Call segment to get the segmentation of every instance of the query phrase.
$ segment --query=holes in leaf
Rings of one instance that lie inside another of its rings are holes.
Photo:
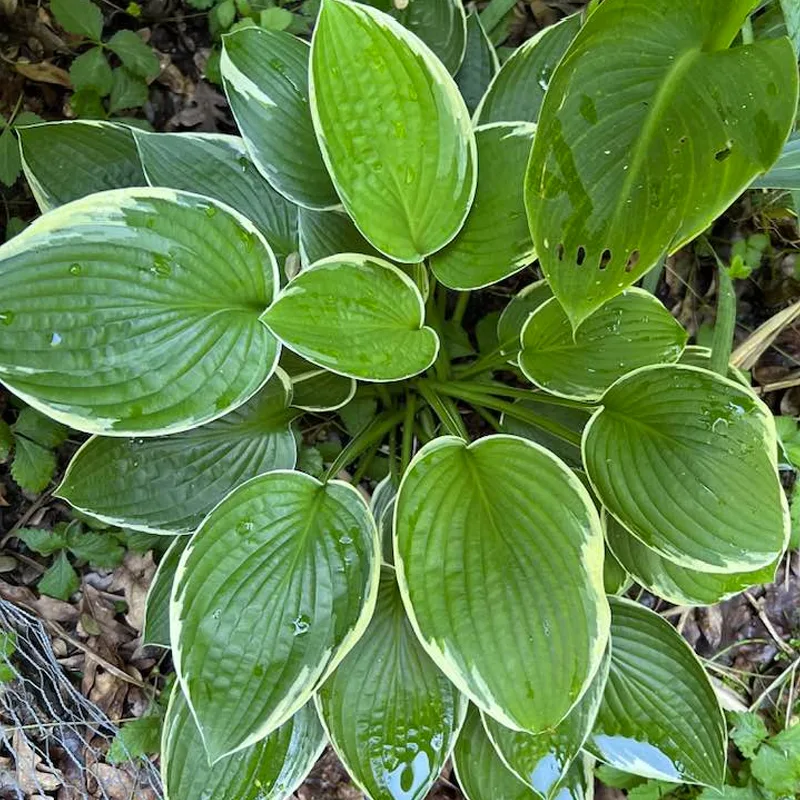
[[[585,260],[586,256],[586,250],[584,246],[579,246],[577,251],[576,258],[576,262],[578,266],[582,266]]]
[[[556,254],[559,262],[563,261],[565,249],[563,243],[559,243],[556,248]]]
[[[632,272],[638,264],[640,257],[640,253],[638,249],[633,250],[628,258],[625,269],[626,272]]]
[[[609,249],[605,249],[601,255],[598,269],[602,271],[606,269],[612,258],[612,254]]]
[[[732,142],[728,142],[724,148],[715,153],[715,160],[718,162],[723,162],[730,156],[732,149]]]

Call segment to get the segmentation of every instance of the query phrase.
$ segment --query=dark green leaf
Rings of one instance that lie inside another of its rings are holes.
[[[0,182],[9,187],[18,179],[21,166],[21,161],[18,142],[11,127],[6,126],[0,134]]]
[[[292,407],[316,412],[336,410],[349,403],[355,393],[357,384],[355,380],[341,376],[318,367],[302,358],[288,349],[284,349],[281,354],[280,364],[290,377],[292,388]]]
[[[125,67],[120,67],[113,70],[113,77],[108,109],[110,114],[114,114],[125,109],[137,108],[143,106],[147,100],[149,92],[147,84],[143,79],[132,73]]]
[[[66,601],[80,588],[80,581],[69,561],[65,552],[61,551],[51,566],[44,574],[37,584],[37,588],[41,594]]]
[[[119,565],[124,558],[125,550],[118,540],[111,532],[81,531],[77,529],[70,529],[67,536],[67,547],[76,558],[87,562],[97,568],[109,569]]]
[[[16,532],[16,536],[25,543],[28,548],[37,553],[44,556],[48,556],[58,552],[67,547],[67,540],[64,531],[26,528],[21,528]]]
[[[730,733],[730,737],[744,756],[750,759],[754,758],[760,746],[770,735],[764,720],[756,712],[729,712],[730,721],[734,726]]]
[[[158,753],[160,748],[160,743],[163,724],[163,717],[158,714],[150,714],[143,717],[123,723],[113,740],[106,757],[109,763],[117,764]]]
[[[190,536],[177,536],[159,563],[146,597],[144,626],[142,632],[142,643],[167,648],[171,646],[170,638],[169,609],[171,593],[180,558],[190,540]]]
[[[148,80],[156,77],[160,70],[158,58],[152,48],[135,33],[129,30],[122,30],[115,33],[107,43],[107,47],[121,59],[124,66],[132,73]]]
[[[95,90],[88,89],[75,92],[70,99],[70,104],[75,115],[79,121],[100,121],[105,120],[107,113],[101,97]],[[44,210],[40,203],[40,209]]]
[[[108,95],[111,91],[113,80],[112,70],[101,47],[94,47],[75,58],[69,72],[73,88],[77,91],[93,90],[101,97]]]
[[[503,347],[503,351],[515,364],[517,354],[521,348],[521,336],[522,330],[530,315],[545,302],[552,297],[552,293],[546,281],[542,280],[528,285],[512,298],[501,314],[497,327],[498,340]]]
[[[307,267],[321,259],[343,253],[355,253],[374,256],[380,255],[376,249],[366,240],[346,213],[338,210],[324,211],[316,211],[301,208],[299,214],[300,244],[300,253],[303,267]]]
[[[479,16],[476,12],[471,12],[466,18],[466,44],[463,61],[458,71],[454,77],[469,112],[473,113],[478,106],[488,87],[499,68],[499,64],[496,52],[485,32]]]
[[[32,408],[25,408],[20,411],[18,418],[11,429],[15,436],[22,436],[44,447],[51,449],[58,447],[65,442],[68,436],[68,428],[64,425],[49,418]]]
[[[0,462],[6,461],[13,447],[14,441],[13,435],[10,427],[4,420],[0,419]]]
[[[791,727],[782,731],[767,741],[759,750],[751,764],[752,775],[766,790],[788,798],[800,788],[800,724],[795,724]]]
[[[11,468],[11,475],[20,487],[31,493],[38,493],[45,489],[52,479],[56,469],[56,457],[50,449],[41,446],[23,437],[15,438],[14,456]]]
[[[94,41],[99,43],[102,34],[103,22],[102,14],[98,6],[89,0],[52,0],[50,8],[59,24],[69,33],[88,37]]]

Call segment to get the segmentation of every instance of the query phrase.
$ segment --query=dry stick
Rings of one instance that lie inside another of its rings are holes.
[[[744,595],[747,600],[756,612],[760,620],[770,635],[781,650],[786,654],[793,657],[797,655],[794,649],[781,638],[758,602],[747,590]]]
[[[791,664],[774,680],[767,687],[756,699],[751,705],[748,710],[752,712],[758,708],[763,701],[765,697],[784,681],[790,673],[794,672],[800,665],[800,659],[797,659]]]
[[[50,488],[37,497],[29,509],[24,513],[4,536],[0,542],[0,547],[4,547],[8,540],[13,537],[18,530],[26,525],[33,516],[51,497],[53,489]]]

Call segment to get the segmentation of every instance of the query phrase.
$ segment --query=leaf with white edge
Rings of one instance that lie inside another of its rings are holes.
[[[292,796],[323,751],[325,744],[325,735],[312,703],[308,703],[278,729],[256,743],[209,766],[200,732],[179,685],[172,690],[163,729],[161,749],[161,770],[166,800],[281,800]]]
[[[595,759],[586,753],[580,753],[571,765],[562,781],[558,784],[552,795],[553,800],[594,800],[595,776]]]
[[[279,369],[258,393],[243,405],[223,417],[203,426],[170,436],[147,438],[124,438],[92,437],[79,450],[71,462],[56,494],[76,508],[110,524],[158,534],[192,533],[218,502],[237,486],[257,475],[278,469],[292,469],[296,462],[296,442],[288,423],[298,414],[289,410],[292,394],[288,377]]]
[[[475,111],[499,68],[499,63],[497,54],[483,27],[477,12],[471,12],[466,19],[466,43],[463,61],[454,78],[470,114]]]
[[[503,352],[516,362],[516,355],[521,348],[521,334],[528,317],[553,295],[546,281],[541,280],[527,286],[511,299],[501,314],[497,324],[497,335]]]
[[[424,371],[435,361],[440,342],[434,330],[424,325],[424,304],[421,294],[412,280],[398,268],[380,259],[356,254],[344,254],[321,260],[299,274],[287,285],[273,304],[262,316],[262,320],[287,347],[314,364],[343,376],[372,381],[392,381],[404,379]]]
[[[270,31],[256,27],[248,27],[224,36],[220,66],[224,87],[233,114],[251,157],[256,166],[276,190],[298,205],[318,209],[330,208],[339,204],[339,199],[323,161],[313,128],[309,107],[309,47],[307,43],[283,31]]]
[[[617,381],[603,397],[602,406],[583,431],[583,460],[591,482],[602,504],[640,540],[666,558],[694,570],[732,573],[753,571],[774,562],[788,542],[790,522],[784,493],[777,472],[777,439],[771,411],[746,388],[706,370],[680,365],[644,367]]]
[[[754,181],[752,185],[754,188],[779,189],[794,191],[800,191],[800,134],[794,134],[785,144],[781,153],[777,160],[768,172]]]
[[[377,524],[382,544],[382,555],[384,563],[393,565],[394,561],[393,546],[393,521],[397,490],[391,475],[387,475],[376,487],[370,500],[370,509]]]
[[[567,314],[556,298],[548,300],[530,316],[521,333],[522,350],[519,355],[519,364],[526,377],[538,387],[557,396],[588,401],[599,400],[609,386],[624,375],[640,367],[677,361],[686,343],[687,333],[657,298],[642,289],[631,288],[611,300],[594,313],[574,333]]]
[[[380,545],[375,524],[360,493],[351,485],[336,481],[324,484],[300,472],[274,472],[251,479],[226,497],[203,522],[182,557],[173,590],[170,619],[172,643],[177,672],[202,731],[205,748],[212,762],[255,742],[274,730],[305,704],[361,636],[374,610],[380,567]]]
[[[607,544],[605,552],[604,569],[604,584],[605,590],[608,595],[623,595],[631,585],[633,580]]]
[[[542,107],[526,182],[526,200],[533,238],[543,271],[575,328],[623,288],[632,284],[664,257],[698,236],[760,174],[770,168],[794,124],[798,86],[796,56],[786,38],[728,48],[754,5],[752,0],[655,0],[635,4],[617,1],[600,4],[581,29],[553,75]]]
[[[316,701],[320,716],[337,754],[355,783],[373,800],[421,800],[426,797],[448,759],[467,709],[467,701],[441,672],[426,654],[406,616],[393,568],[383,566],[376,608],[369,626],[362,637],[319,691]]]
[[[379,252],[365,239],[347,214],[340,210],[320,211],[300,209],[299,218],[300,256],[304,268],[324,258],[344,253],[357,253],[374,256],[380,256]]]
[[[554,25],[545,28],[514,51],[501,68],[488,88],[475,114],[478,124],[501,122],[537,122],[541,106],[553,72],[581,27],[580,13],[576,13]]]
[[[98,121],[72,120],[40,124],[18,129],[24,174],[41,211],[46,212],[66,203],[96,192],[113,189],[147,185],[131,130],[122,125]]]
[[[238,137],[216,134],[182,133],[178,134],[135,132],[134,136],[147,180],[152,185],[198,193],[220,201],[234,208],[256,225],[267,240],[281,266],[291,253],[298,251],[298,211],[296,206],[280,194],[263,178],[247,155],[243,141]]]
[[[465,721],[454,748],[453,761],[458,783],[468,800],[535,800],[539,800],[538,795],[511,772],[503,762],[495,749],[482,724],[480,713],[474,706],[470,706]]]
[[[395,562],[407,612],[427,652],[451,680],[485,712],[507,726],[536,733],[555,726],[581,697],[600,665],[608,636],[609,615],[602,584],[603,541],[599,518],[589,494],[563,462],[533,442],[507,435],[494,435],[469,444],[453,436],[435,439],[419,451],[402,480],[395,515]],[[514,659],[497,659],[500,652],[515,652]],[[541,659],[541,652],[558,654],[551,658]]]
[[[284,349],[281,354],[281,366],[290,377],[292,386],[292,407],[307,411],[318,412],[336,410],[346,405],[353,397],[356,391],[357,385],[354,379],[335,374],[312,364],[288,349]]]
[[[565,778],[593,727],[603,694],[608,674],[610,660],[607,654],[586,692],[565,718],[552,730],[536,734],[514,731],[505,727],[487,715],[483,715],[483,724],[490,739],[508,768],[542,797],[549,798],[554,790]]]
[[[707,369],[711,369],[711,359],[712,353],[711,348],[695,345],[690,345],[685,348],[677,363]],[[750,379],[747,373],[730,364],[726,377],[741,384],[749,389],[751,385]]]
[[[156,435],[187,430],[219,417],[245,402],[265,383],[277,361],[279,346],[258,316],[271,302],[278,272],[271,250],[253,225],[231,209],[199,196],[163,189],[137,188],[98,193],[49,212],[0,248],[0,313],[5,323],[0,348],[0,381],[41,412],[78,430],[115,436]]]
[[[161,559],[157,568],[146,597],[144,625],[142,632],[142,644],[170,648],[169,610],[171,593],[179,562],[183,552],[190,541],[190,536],[177,536]]]
[[[461,228],[474,196],[477,177],[475,140],[466,106],[446,68],[421,41],[384,12],[344,0],[324,0],[312,41],[311,72],[311,112],[323,155],[346,210],[367,239],[379,250],[399,262],[417,262],[447,244]]]
[[[524,193],[524,176],[536,127],[526,123],[493,125],[476,130],[479,175],[475,198],[464,225],[451,243],[430,257],[430,265],[438,280],[449,288],[464,290],[478,289],[495,283],[522,269],[534,260],[535,255],[525,212]]]
[[[725,721],[713,688],[702,666],[692,650],[669,623],[657,614],[631,601],[611,597],[611,666],[604,696],[587,749],[604,762],[618,769],[651,779],[695,783],[719,787],[724,781],[727,742]]]
[[[682,606],[701,606],[714,605],[738,594],[754,585],[772,583],[775,578],[777,563],[773,563],[756,571],[740,573],[724,573],[702,572],[689,569],[663,557],[633,536],[616,520],[608,514],[603,514],[607,542],[615,557],[634,580],[650,592],[667,601]]]

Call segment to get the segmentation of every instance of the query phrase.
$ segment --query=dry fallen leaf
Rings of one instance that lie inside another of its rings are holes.
[[[69,88],[71,87],[71,82],[68,73],[63,69],[54,65],[48,61],[44,61],[36,63],[17,61],[14,66],[19,73],[31,80],[38,82],[60,85]]]
[[[51,792],[56,790],[63,782],[59,774],[48,770],[41,765],[42,760],[30,746],[20,730],[15,730],[13,737],[13,747],[16,758],[16,779],[19,786],[26,797],[37,794],[43,791]]]
[[[141,782],[128,766],[113,766],[101,763],[97,763],[92,766],[91,770],[98,783],[110,800],[129,800],[134,797],[138,800],[157,800],[157,796],[151,788],[141,785]]]
[[[129,625],[138,632],[143,630],[146,597],[156,569],[151,552],[142,555],[132,552],[128,552],[121,566],[116,569],[113,574],[113,579],[109,587],[110,591],[122,591],[128,607],[125,617]]]
[[[8,601],[34,611],[39,616],[46,620],[62,623],[72,623],[78,618],[78,610],[68,603],[50,597],[42,596],[37,598],[33,591],[27,587],[15,586],[0,580],[0,597]]]

